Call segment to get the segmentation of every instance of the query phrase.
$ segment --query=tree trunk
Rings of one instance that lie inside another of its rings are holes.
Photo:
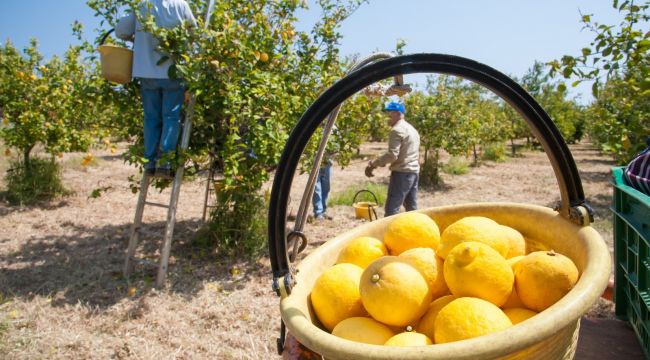
[[[474,166],[476,166],[478,165],[478,158],[477,147],[475,143],[473,146],[473,147]]]
[[[516,155],[516,151],[514,142],[514,138],[512,138],[510,139],[511,145],[511,151],[512,157],[515,157]]]
[[[30,154],[34,146],[35,145],[31,145],[24,149],[23,150],[23,164],[25,167],[26,171],[31,171],[31,167]]]
[[[424,162],[421,167],[419,183],[422,187],[426,187],[435,186],[440,184],[441,180],[439,176],[439,151],[438,149],[430,151],[429,153],[429,149],[425,149]]]

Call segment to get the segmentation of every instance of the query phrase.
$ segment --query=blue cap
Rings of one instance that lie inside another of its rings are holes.
[[[386,104],[383,110],[384,111],[398,111],[403,114],[405,113],[405,107],[402,103],[396,102],[390,102]]]

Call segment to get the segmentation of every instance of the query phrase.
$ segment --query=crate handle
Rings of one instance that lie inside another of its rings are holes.
[[[302,116],[289,136],[277,167],[271,194],[268,219],[268,241],[274,281],[283,278],[291,283],[292,279],[286,245],[286,211],[294,174],[302,154],[309,140],[323,120],[338,106],[348,98],[369,85],[387,78],[406,74],[421,73],[437,73],[457,76],[478,83],[497,94],[514,108],[525,120],[549,157],[560,189],[561,201],[557,209],[562,216],[581,225],[587,224],[592,218],[593,212],[586,203],[579,174],[573,158],[561,134],[549,116],[530,94],[525,91],[521,86],[504,74],[488,66],[470,59],[451,55],[423,53],[421,54],[401,55],[375,62],[350,73],[335,83],[317,98]]]
[[[362,189],[362,190],[357,191],[353,198],[352,203],[353,206],[355,206],[358,195],[362,193],[369,193],[372,197],[374,199],[374,203],[378,205],[379,205],[379,202],[375,194],[371,191],[366,189]],[[369,220],[373,222],[373,214],[376,221],[377,219],[378,221],[377,211],[376,213],[375,207],[368,204],[367,209],[368,207],[368,212]]]

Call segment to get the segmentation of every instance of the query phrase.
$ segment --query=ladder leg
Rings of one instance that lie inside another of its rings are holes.
[[[133,269],[132,259],[134,257],[138,242],[139,236],[139,232],[142,222],[143,212],[150,182],[150,175],[143,175],[140,186],[140,191],[135,214],[135,218],[130,231],[130,235],[126,259],[123,271],[124,276],[129,276]]]
[[[202,222],[205,223],[207,214],[208,203],[209,201],[210,188],[212,185],[212,179],[214,175],[215,170],[211,167],[210,171],[209,172],[208,178],[206,182],[206,186],[204,202],[203,213],[202,218]]]
[[[177,206],[184,169],[183,167],[179,167],[176,173],[172,188],[171,196],[163,242],[161,245],[161,254],[156,283],[156,286],[160,288],[163,287],[167,275],[168,265],[175,222],[176,220],[176,214]]]

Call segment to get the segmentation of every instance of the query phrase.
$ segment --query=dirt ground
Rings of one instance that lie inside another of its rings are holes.
[[[137,198],[128,188],[127,177],[136,172],[118,157],[104,151],[96,151],[99,162],[85,169],[79,165],[83,154],[68,154],[61,160],[65,168],[63,181],[75,194],[39,207],[12,207],[0,202],[0,282],[0,357],[11,359],[187,359],[201,358],[224,359],[260,359],[277,358],[275,340],[279,333],[279,300],[271,289],[271,273],[268,258],[252,261],[236,261],[192,247],[189,240],[201,225],[205,178],[185,183],[182,188],[167,286],[162,290],[154,290],[155,269],[142,267],[129,279],[122,278],[121,271]],[[418,206],[423,207],[483,201],[515,201],[550,206],[559,200],[559,190],[550,164],[544,152],[529,151],[520,157],[511,158],[505,163],[486,162],[462,176],[443,175],[444,185],[435,190],[420,190]],[[586,143],[570,146],[581,175],[585,193],[597,216],[594,226],[612,249],[612,224],[608,207],[611,201],[610,168],[615,164]],[[333,236],[358,225],[350,206],[337,206],[328,211],[335,219],[305,226],[311,244],[306,253]],[[144,217],[148,230],[138,249],[138,257],[156,261],[162,232],[166,214],[163,209],[148,208]],[[358,160],[345,169],[335,168],[332,180],[332,193],[367,182],[362,172],[366,161]],[[612,317],[612,304],[602,299],[590,312],[591,316]],[[296,209],[307,177],[301,174],[293,184],[292,207]],[[364,144],[362,153],[371,156],[383,151],[385,143]],[[169,192],[151,191],[150,200],[163,202],[168,200]],[[387,183],[388,169],[377,169],[373,181]],[[101,198],[89,198],[90,191],[99,187],[110,187]]]

